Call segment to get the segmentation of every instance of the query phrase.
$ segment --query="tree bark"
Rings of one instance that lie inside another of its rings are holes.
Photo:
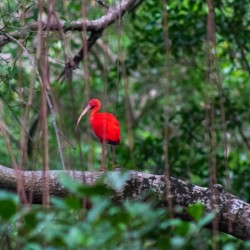
[[[206,213],[216,210],[216,216],[213,223],[216,222],[219,231],[227,233],[243,240],[250,239],[250,204],[246,203],[235,196],[223,190],[223,186],[216,184],[210,188],[206,188],[194,185],[173,177],[166,179],[164,175],[156,175],[133,171],[128,171],[129,176],[127,180],[120,191],[117,191],[113,199],[117,201],[128,199],[136,200],[141,198],[143,194],[150,192],[153,196],[156,202],[159,202],[159,206],[168,206],[167,201],[172,200],[172,205],[181,207],[184,210],[180,213],[174,215],[186,220],[192,220],[185,211],[189,206],[199,201],[204,205]],[[23,187],[25,192],[33,197],[33,203],[42,203],[44,173],[41,171],[28,171],[16,170],[9,168],[0,165],[0,188],[14,192],[17,192],[17,186],[18,178],[22,177]],[[60,183],[59,178],[62,173],[71,176],[73,179],[86,185],[93,185],[101,177],[108,173],[109,174],[119,175],[120,171],[108,172],[73,171],[61,170],[53,170],[45,172],[49,183],[49,193],[53,196],[63,197],[69,195],[69,191]],[[167,193],[166,184],[171,186],[170,193]],[[206,226],[212,228],[212,223]]]

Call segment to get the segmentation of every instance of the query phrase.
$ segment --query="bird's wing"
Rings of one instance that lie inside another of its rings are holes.
[[[102,140],[108,141],[112,141],[118,144],[119,144],[120,140],[120,128],[119,123],[114,115],[113,115],[109,113],[99,113],[95,115],[93,121],[92,126],[97,136]]]

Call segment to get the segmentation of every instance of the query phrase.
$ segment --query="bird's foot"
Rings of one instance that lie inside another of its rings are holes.
[[[104,171],[105,170],[104,166],[100,166],[99,172],[100,171]]]
[[[122,171],[122,166],[115,166],[113,169],[113,171],[119,172]]]

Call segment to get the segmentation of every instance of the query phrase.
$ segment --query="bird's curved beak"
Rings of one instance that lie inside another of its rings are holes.
[[[77,128],[81,119],[91,108],[91,107],[89,104],[83,111],[78,119],[77,124]]]

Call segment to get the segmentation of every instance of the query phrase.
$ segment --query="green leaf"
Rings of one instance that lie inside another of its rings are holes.
[[[183,246],[185,242],[185,238],[177,236],[173,237],[172,237],[170,241],[172,246],[172,247],[177,248],[179,248]]]
[[[248,249],[249,248],[250,250],[250,240],[248,240],[244,242],[244,246]]]
[[[198,202],[198,203],[193,204],[189,206],[187,210],[189,214],[190,215],[191,215],[193,219],[197,221],[202,217],[204,210],[204,206],[203,204]]]
[[[71,227],[71,229],[70,229],[67,237],[68,239],[66,240],[70,240],[70,244],[72,245],[77,244],[84,244],[84,243],[86,240],[86,236],[87,235],[83,234],[82,229],[75,227]]]
[[[202,218],[198,221],[198,227],[201,228],[212,221],[214,218],[216,214],[216,212],[211,212],[207,214]]]
[[[165,229],[172,226],[177,226],[181,224],[183,222],[179,219],[168,219],[170,220],[166,220],[161,223],[160,222],[160,227],[161,229]]]
[[[191,227],[191,224],[187,222],[183,221],[181,221],[181,222],[177,227],[176,225],[175,233],[176,235],[185,237],[191,230],[190,231]]]
[[[96,197],[91,199],[91,203],[93,204],[93,207],[89,212],[87,216],[87,220],[90,221],[94,221],[98,219],[103,214],[104,214],[105,209],[107,209],[110,205],[110,201],[107,199]]]
[[[24,220],[25,224],[24,224],[27,229],[31,229],[35,228],[38,222],[37,215],[37,213],[33,210],[30,211],[26,214],[24,216]]]
[[[67,197],[64,200],[65,204],[67,204],[68,208],[75,209],[73,210],[78,210],[82,208],[82,206],[80,200],[78,198],[71,196]]]
[[[18,201],[18,197],[14,194],[7,192],[1,191],[0,194],[0,218],[1,216],[4,220],[8,220],[12,218],[11,217],[15,215],[17,210]]]
[[[223,250],[233,250],[237,249],[236,245],[232,243],[228,243],[223,246]]]
[[[59,177],[61,184],[70,191],[76,194],[78,193],[78,191],[81,186],[81,184],[72,178],[72,177],[65,174],[61,174]]]
[[[74,194],[78,195],[79,196],[85,196],[83,195],[90,196],[103,195],[107,195],[112,193],[112,190],[107,187],[108,186],[103,183],[99,182],[95,183],[95,185],[85,185],[75,180],[71,177],[67,175],[63,174],[61,175],[60,176],[60,181],[65,188],[66,188]]]
[[[114,190],[119,191],[120,191],[123,186],[128,179],[129,178],[129,174],[128,173],[112,172],[111,172],[106,175],[105,180]]]
[[[109,189],[104,183],[100,183],[100,182],[94,185],[90,186],[81,186],[81,188],[79,190],[80,193],[87,196],[96,196],[96,195],[100,196],[107,195],[111,195],[113,193],[111,189]]]
[[[40,244],[36,243],[29,243],[21,249],[26,250],[42,250],[42,246]]]
[[[82,209],[81,199],[79,199],[79,197],[72,196],[68,196],[64,198],[52,197],[51,201],[53,205],[55,205],[58,209],[67,210],[71,209],[76,210]]]
[[[38,19],[38,9],[34,9],[33,12],[33,17],[32,17],[36,22]]]

